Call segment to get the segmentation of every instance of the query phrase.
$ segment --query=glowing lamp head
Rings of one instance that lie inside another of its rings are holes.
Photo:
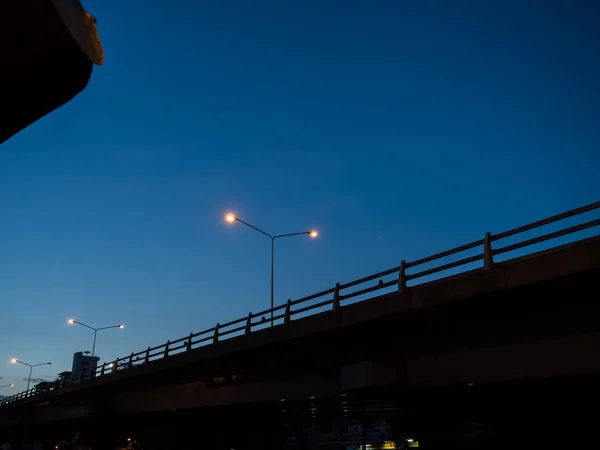
[[[316,230],[312,230],[314,231],[309,232],[309,236],[313,238],[319,237],[318,236],[318,232]]]
[[[118,326],[118,328],[123,329],[124,327],[124,325],[122,324]]]
[[[74,324],[75,322],[75,320],[73,319],[68,319],[68,323],[70,324]]]
[[[14,384],[11,383],[9,386],[10,387],[14,387]]]
[[[229,213],[227,215],[226,213],[225,220],[230,223],[231,223],[235,222],[236,218],[235,214]]]
[[[11,361],[12,364],[16,364],[17,363],[17,359],[16,358],[12,358]]]

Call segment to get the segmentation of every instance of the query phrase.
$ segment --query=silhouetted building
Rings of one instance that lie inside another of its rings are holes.
[[[96,368],[100,357],[94,356],[89,356],[88,354],[84,354],[84,352],[75,352],[73,359],[72,372],[75,373],[81,372],[86,373],[93,373]]]

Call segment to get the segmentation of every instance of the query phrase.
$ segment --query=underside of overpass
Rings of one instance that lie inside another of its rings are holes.
[[[120,444],[125,447],[129,438],[145,449],[184,448],[225,449],[346,448],[342,443],[354,440],[356,448],[362,439],[369,444],[391,441],[400,442],[409,437],[418,441],[423,449],[469,448],[494,449],[568,448],[595,440],[595,415],[590,413],[600,399],[596,387],[600,379],[599,375],[588,375],[494,383],[414,389],[401,395],[380,389],[366,389],[343,395],[234,405],[208,408],[188,408],[122,415],[100,414],[90,418],[41,423],[32,428],[23,423],[0,436],[18,443],[17,435],[44,443],[44,448],[52,448],[77,435],[80,441],[94,449],[111,449]],[[350,436],[351,427],[359,427],[359,436]],[[373,433],[376,428],[386,430]]]

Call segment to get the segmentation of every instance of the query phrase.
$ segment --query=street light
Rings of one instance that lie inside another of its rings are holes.
[[[28,391],[29,391],[32,373],[33,368],[36,367],[44,365],[50,365],[53,363],[49,362],[31,365],[16,358],[14,358],[10,361],[14,364],[18,363],[21,364],[28,366],[30,368],[28,381],[27,390]]]
[[[0,386],[0,388],[10,387],[14,387],[14,384],[11,383],[11,384],[4,385]]]
[[[312,230],[301,232],[277,235],[272,235],[242,220],[232,213],[225,214],[225,220],[230,223],[239,222],[271,239],[271,271],[270,290],[271,312],[271,327],[274,326],[273,312],[274,306],[274,248],[275,240],[279,238],[289,237],[303,235],[307,235],[315,239],[318,235],[317,230]]]
[[[97,332],[103,330],[115,328],[118,328],[123,329],[124,325],[122,324],[104,327],[96,328],[93,327],[80,322],[74,319],[68,319],[68,323],[71,324],[78,324],[94,331],[94,336],[92,354],[91,356],[94,357],[95,355],[95,351]]]

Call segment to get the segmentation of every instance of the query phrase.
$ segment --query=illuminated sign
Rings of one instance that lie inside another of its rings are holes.
[[[397,448],[396,443],[393,441],[386,441],[381,447],[382,450],[396,450]]]

